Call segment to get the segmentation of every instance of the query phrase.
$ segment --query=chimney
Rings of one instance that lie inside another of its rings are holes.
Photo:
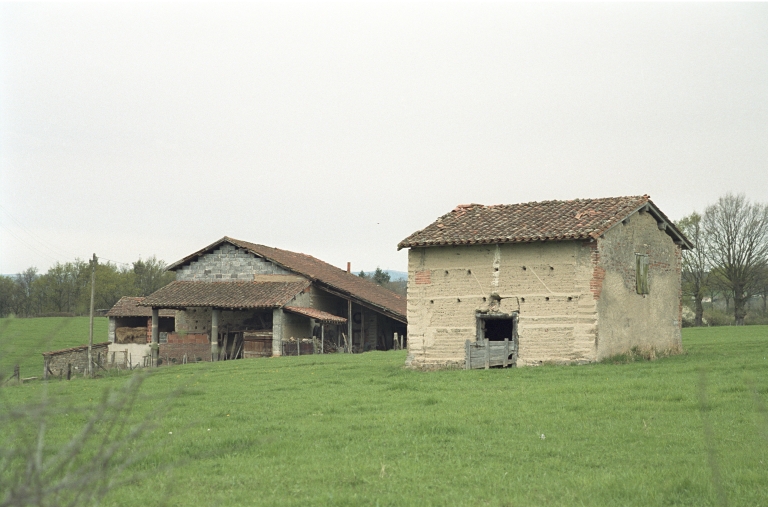
[[[351,262],[347,262],[347,272],[350,273],[351,273]]]

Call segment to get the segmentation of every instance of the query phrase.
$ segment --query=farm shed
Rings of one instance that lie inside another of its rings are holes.
[[[132,365],[142,365],[144,357],[150,355],[150,347],[152,323],[152,309],[138,304],[143,301],[144,297],[122,297],[106,314],[108,325],[109,352],[114,353],[115,361],[121,364],[125,362]],[[167,341],[167,333],[175,330],[175,310],[161,310],[158,316],[159,341],[162,343]]]
[[[536,202],[508,205],[462,205],[400,242],[397,249],[408,248],[408,364],[420,368],[463,366],[471,353],[473,363],[486,341],[511,341],[510,360],[519,365],[592,362],[636,348],[669,351],[681,350],[681,250],[693,248],[690,242],[646,195],[629,197]]]
[[[188,360],[270,356],[342,349],[353,352],[393,349],[395,332],[402,337],[406,332],[406,299],[374,283],[308,255],[225,237],[169,266],[176,274],[176,280],[152,294],[138,304],[150,309],[159,327],[160,311],[176,310],[175,330],[167,334],[167,344],[160,343],[159,330],[152,329],[152,336],[160,358],[180,361],[185,355]]]

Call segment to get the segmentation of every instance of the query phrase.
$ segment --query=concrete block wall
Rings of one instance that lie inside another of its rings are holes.
[[[254,275],[291,274],[290,272],[258,256],[229,244],[224,244],[212,252],[204,255],[177,271],[176,280],[197,281],[234,281],[253,280]]]

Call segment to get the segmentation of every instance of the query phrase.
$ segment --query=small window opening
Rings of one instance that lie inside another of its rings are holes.
[[[647,254],[640,254],[636,253],[636,289],[637,293],[642,295],[649,294],[648,273],[649,260]]]

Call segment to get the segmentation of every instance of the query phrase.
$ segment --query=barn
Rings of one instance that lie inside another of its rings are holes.
[[[304,354],[335,350],[353,352],[388,350],[400,345],[406,335],[406,299],[368,280],[336,267],[309,255],[225,237],[170,265],[168,269],[176,273],[176,280],[145,298],[139,305],[151,309],[151,345],[160,361],[207,360]],[[175,310],[175,329],[160,340],[161,311]]]
[[[476,367],[468,362],[476,348],[496,349],[508,351],[504,365],[535,365],[545,363],[588,363],[635,349],[670,353],[681,350],[681,250],[692,248],[692,244],[645,194],[641,196],[535,202],[507,205],[461,205],[400,242],[397,249],[408,248],[408,365],[419,368]],[[506,339],[506,349],[497,346]]]

